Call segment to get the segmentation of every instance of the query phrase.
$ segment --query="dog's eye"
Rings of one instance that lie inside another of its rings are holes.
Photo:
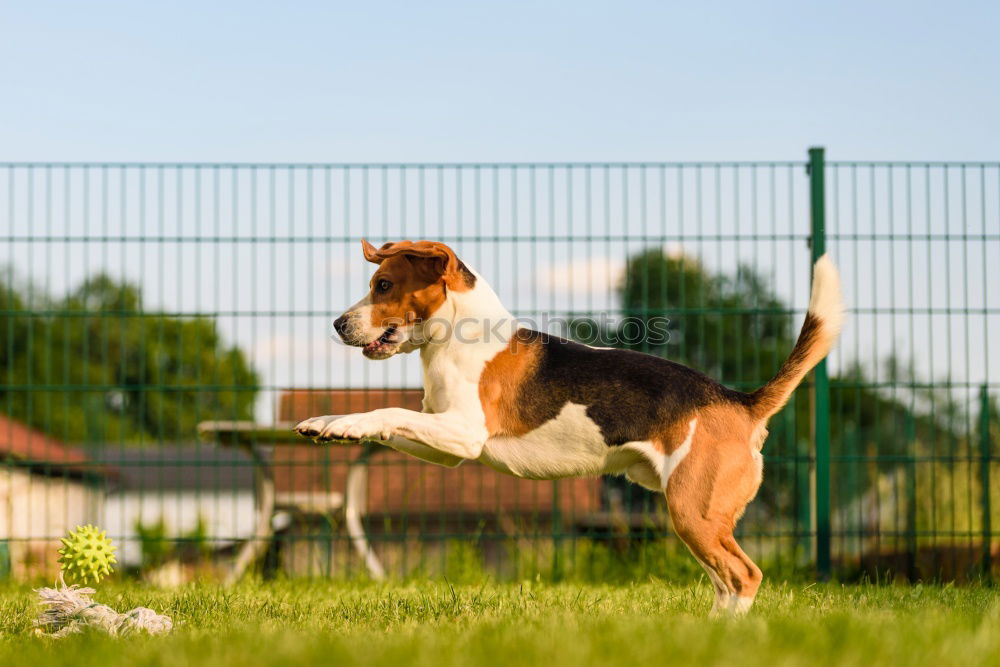
[[[380,293],[384,293],[389,291],[393,285],[389,280],[382,279],[377,282],[376,287],[376,291]]]

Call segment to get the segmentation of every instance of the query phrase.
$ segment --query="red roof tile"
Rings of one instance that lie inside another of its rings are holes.
[[[283,391],[279,400],[278,421],[298,422],[309,417],[321,415],[339,415],[370,411],[378,408],[394,406],[421,412],[422,407],[423,389],[392,389],[356,388],[358,389],[294,389]]]
[[[30,465],[45,466],[82,472],[107,473],[106,467],[93,465],[84,454],[81,448],[64,443],[13,418],[0,414],[0,459],[9,457]]]

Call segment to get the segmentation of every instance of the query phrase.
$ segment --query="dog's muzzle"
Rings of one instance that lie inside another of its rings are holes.
[[[386,359],[397,352],[403,340],[397,325],[391,323],[375,337],[371,339],[372,333],[365,333],[356,320],[356,316],[349,312],[335,319],[333,326],[334,330],[344,343],[351,346],[362,348],[362,353],[367,357],[373,359]]]
[[[398,331],[396,325],[391,325],[376,339],[364,345],[362,351],[365,356],[374,359],[382,359],[391,356],[398,350],[400,342],[397,335]]]

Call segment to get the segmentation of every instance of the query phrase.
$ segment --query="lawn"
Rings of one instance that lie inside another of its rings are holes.
[[[170,614],[178,624],[171,636],[113,640],[93,635],[54,640],[30,636],[35,596],[28,587],[0,586],[0,665],[209,665],[213,666],[342,664],[377,665],[627,665],[655,664],[808,665],[1000,665],[1000,591],[989,587],[765,584],[754,610],[743,619],[709,620],[710,593],[708,585],[672,585],[656,581],[623,586],[537,583],[461,585],[427,581],[386,585],[300,580],[244,585],[231,589],[200,585],[167,591],[120,583],[100,587],[97,598],[121,611],[141,604]]]

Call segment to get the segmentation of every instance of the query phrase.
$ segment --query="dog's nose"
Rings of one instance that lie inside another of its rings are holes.
[[[347,328],[348,321],[346,316],[342,315],[335,320],[333,325],[335,330],[339,335],[343,336]]]

